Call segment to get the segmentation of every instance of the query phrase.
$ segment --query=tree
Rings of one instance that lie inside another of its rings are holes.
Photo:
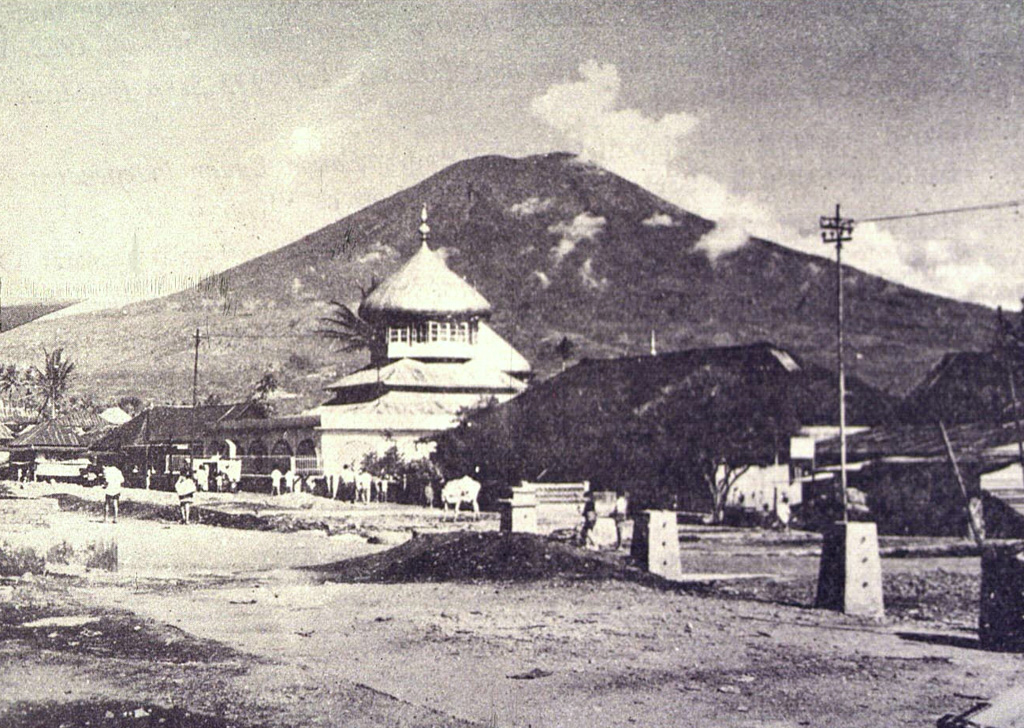
[[[0,365],[0,395],[6,399],[10,400],[12,394],[20,390],[24,382],[24,377],[14,364]]]
[[[330,315],[319,319],[321,326],[316,333],[325,338],[339,342],[343,351],[355,351],[372,348],[375,337],[375,331],[374,327],[349,306],[336,300],[331,300],[330,305],[334,308],[334,312]],[[372,278],[369,287],[360,287],[361,293],[361,301],[365,301],[368,296],[377,288],[379,284],[376,278]]]
[[[664,400],[653,402],[644,414],[642,424],[651,443],[651,450],[666,459],[661,468],[683,473],[688,472],[700,480],[710,498],[713,522],[723,522],[729,493],[736,482],[751,466],[771,462],[782,443],[799,429],[800,423],[785,387],[779,382],[768,382],[761,373],[732,371],[705,366],[687,375],[674,390],[666,393]]]
[[[254,385],[252,390],[251,399],[261,402],[266,402],[273,393],[279,389],[279,384],[276,375],[273,371],[266,371]]]
[[[566,369],[568,361],[572,358],[575,352],[576,346],[567,336],[564,336],[556,347],[556,352],[559,356],[561,360],[561,366],[563,372]]]
[[[75,366],[73,362],[65,357],[63,348],[58,348],[49,353],[44,347],[44,365],[42,369],[33,366],[30,371],[32,385],[37,391],[41,398],[40,411],[47,410],[46,414],[50,420],[55,418],[59,404],[66,396]]]

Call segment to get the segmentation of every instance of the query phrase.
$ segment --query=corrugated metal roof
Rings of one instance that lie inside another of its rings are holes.
[[[473,316],[482,316],[491,314],[491,305],[479,292],[450,269],[440,257],[424,242],[419,251],[400,268],[377,287],[360,305],[359,315],[368,320],[378,319],[387,314],[405,314],[443,317],[456,315]]]
[[[924,425],[902,425],[878,427],[847,438],[847,460],[871,460],[913,457],[918,458],[946,458],[946,450],[937,424]],[[983,422],[948,426],[947,431],[951,445],[957,458],[964,460],[997,462],[1016,457],[1016,432],[1014,423],[1000,423]],[[819,462],[838,462],[840,444],[837,438],[823,441],[816,445],[816,456]]]
[[[461,412],[484,403],[489,398],[476,394],[426,393],[417,392],[390,392],[371,401],[340,405],[325,405],[320,408],[321,430],[415,431],[436,432],[456,426]]]
[[[129,447],[186,442],[191,439],[193,432],[193,408],[186,406],[160,406],[147,409],[128,422],[114,429],[94,445],[94,449],[114,451]],[[263,414],[261,406],[257,403],[247,402],[235,404],[199,406],[195,410],[195,434],[198,438],[209,428],[221,422],[232,419],[253,418]]]
[[[55,420],[46,420],[29,428],[10,443],[10,448],[43,448],[82,449],[87,447],[87,438],[74,426],[62,423]]]
[[[389,390],[440,390],[474,392],[517,393],[526,389],[525,384],[499,369],[489,367],[474,360],[466,362],[425,362],[413,359],[400,359],[381,367],[368,367],[348,375],[329,385],[326,389],[335,390],[379,386]]]
[[[503,372],[518,374],[529,374],[532,370],[529,361],[485,322],[481,321],[479,325],[477,347],[478,352],[474,357],[474,361],[481,364],[485,364]]]

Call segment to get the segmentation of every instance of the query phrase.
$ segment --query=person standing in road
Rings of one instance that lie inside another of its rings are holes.
[[[629,495],[628,491],[623,491],[617,496],[613,515],[616,527],[616,549],[621,548],[623,543],[623,533],[625,529],[625,522],[628,517],[628,501]]]
[[[119,511],[119,502],[124,482],[124,476],[120,469],[115,466],[104,466],[102,471],[104,482],[104,493],[105,497],[104,510],[104,522],[108,522],[107,521],[111,508],[113,512],[113,523],[117,523]]]
[[[182,523],[188,525],[190,522],[190,514],[192,501],[197,489],[196,482],[192,476],[191,470],[186,465],[182,470],[175,484],[175,491],[179,498],[179,506]]]

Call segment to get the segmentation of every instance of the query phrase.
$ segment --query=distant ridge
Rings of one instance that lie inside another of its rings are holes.
[[[834,263],[758,239],[712,263],[696,245],[715,225],[604,169],[557,152],[517,159],[489,155],[453,164],[425,180],[287,245],[215,276],[189,291],[112,310],[36,323],[0,336],[0,362],[28,356],[41,345],[65,345],[78,366],[78,386],[104,402],[126,394],[162,402],[190,401],[192,333],[197,325],[206,334],[200,352],[200,397],[215,393],[227,402],[243,395],[264,370],[274,368],[283,387],[305,395],[293,401],[300,407],[321,400],[323,385],[366,362],[364,354],[341,354],[313,333],[331,298],[358,305],[362,288],[394,271],[418,249],[421,205],[429,206],[432,247],[494,306],[494,329],[528,357],[542,377],[562,369],[558,343],[570,339],[574,358],[646,353],[651,331],[656,330],[659,351],[771,341],[823,366],[834,366]],[[882,390],[905,393],[948,351],[985,349],[990,341],[994,314],[989,308],[928,294],[851,269],[846,276],[849,372]]]

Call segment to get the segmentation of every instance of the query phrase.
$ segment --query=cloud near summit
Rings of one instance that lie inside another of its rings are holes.
[[[579,66],[579,80],[554,84],[530,102],[530,113],[556,131],[583,160],[592,162],[634,182],[690,212],[715,222],[717,226],[699,241],[694,250],[706,254],[712,262],[746,245],[752,235],[818,255],[830,255],[816,234],[802,234],[781,221],[775,211],[755,197],[735,192],[726,184],[694,168],[685,155],[685,142],[701,124],[698,116],[681,110],[656,118],[638,109],[622,108],[620,95],[622,84],[617,66],[590,61]],[[898,236],[874,223],[856,226],[855,243],[845,247],[845,260],[858,268],[925,291],[961,299],[1015,307],[1021,293],[1015,249],[981,232],[968,233],[966,240],[938,239]],[[643,223],[651,225],[661,221],[651,218]]]
[[[778,227],[770,211],[756,201],[731,192],[725,185],[703,174],[685,170],[681,144],[699,124],[699,118],[687,112],[676,112],[654,118],[637,109],[622,108],[620,104],[621,80],[616,66],[589,61],[579,67],[581,80],[553,85],[531,102],[531,112],[563,136],[583,159],[600,165],[646,188],[691,212],[719,223],[730,231],[728,235],[709,235],[699,248],[712,259],[731,252],[746,243],[748,230],[764,235]]]

